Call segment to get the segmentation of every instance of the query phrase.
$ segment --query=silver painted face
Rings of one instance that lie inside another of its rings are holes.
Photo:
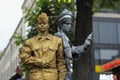
[[[65,32],[66,32],[70,31],[71,27],[71,19],[68,19],[62,23],[61,30]]]
[[[66,32],[70,31],[71,27],[71,23],[64,23],[62,27],[61,28],[62,30]]]

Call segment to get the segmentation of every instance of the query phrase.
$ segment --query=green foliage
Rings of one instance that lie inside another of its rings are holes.
[[[103,9],[108,10],[108,9],[112,11],[113,11],[119,8],[120,4],[120,0],[94,0],[93,12],[96,12],[100,10],[101,9]]]
[[[29,72],[32,67],[32,66],[23,65],[21,61],[20,63],[19,63],[22,68],[23,72],[25,72],[26,80],[29,80]]]
[[[54,1],[46,0],[38,0],[34,3],[36,4],[35,8],[30,9],[26,8],[24,10],[24,15],[25,13],[24,19],[25,17],[26,22],[28,22],[28,25],[30,28],[29,32],[28,37],[29,38],[37,34],[36,25],[37,27],[37,18],[39,14],[39,13],[44,12],[46,12],[48,14],[49,18],[49,23],[50,27],[49,32],[52,34],[56,32],[57,30],[57,25],[55,21],[57,15],[66,8],[73,11],[74,9],[75,8],[71,5],[74,3],[65,3],[63,2],[59,3]]]
[[[23,35],[18,34],[14,34],[12,38],[15,39],[15,43],[18,47],[20,44],[23,44],[25,40],[25,37],[21,36]]]

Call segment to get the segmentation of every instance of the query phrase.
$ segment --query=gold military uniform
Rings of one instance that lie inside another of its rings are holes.
[[[48,36],[44,37],[42,37],[39,35],[36,36],[27,40],[26,41],[24,45],[23,46],[22,52],[20,54],[21,62],[22,60],[23,64],[30,66],[32,66],[32,68],[29,73],[29,80],[64,80],[66,72],[66,64],[63,52],[62,39],[55,36],[48,34]],[[38,63],[35,62],[36,59],[40,59],[42,61],[49,62],[50,66],[48,67],[44,67],[42,64]]]

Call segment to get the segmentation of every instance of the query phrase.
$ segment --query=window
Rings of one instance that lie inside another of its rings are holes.
[[[119,32],[120,28],[120,23],[118,23],[118,30],[117,28],[118,32],[117,30],[118,34],[119,43],[120,45],[120,30]]]
[[[94,22],[94,23],[93,26],[94,24],[93,28],[94,32],[94,36],[93,40],[95,40],[92,42],[97,43],[110,44],[118,44],[118,33],[120,37],[120,32],[118,31],[117,24],[116,23],[108,22]],[[120,31],[120,28],[119,29]],[[120,40],[119,41],[120,43]]]
[[[120,54],[118,50],[116,49],[117,50],[113,49],[95,49],[95,53],[94,51],[95,55],[95,60],[96,62],[94,63],[101,65],[116,59],[116,58],[120,57]]]

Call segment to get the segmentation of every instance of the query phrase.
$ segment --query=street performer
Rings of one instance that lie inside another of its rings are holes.
[[[38,21],[37,23],[38,35],[35,36],[25,41],[24,45],[23,46],[21,54],[20,52],[20,57],[23,64],[28,66],[32,66],[32,67],[29,73],[29,80],[64,80],[66,72],[66,63],[65,58],[63,52],[63,50],[62,39],[58,37],[52,35],[48,33],[49,24],[48,21],[48,17],[46,13],[41,13],[38,18],[37,21]]]
[[[89,35],[88,36],[86,39],[84,44],[79,46],[70,46],[70,42],[69,44],[70,41],[66,34],[66,33],[70,31],[71,27],[72,19],[72,15],[71,11],[70,11],[66,9],[63,11],[63,12],[58,15],[56,21],[58,25],[58,30],[56,34],[55,35],[61,38],[63,42],[64,52],[67,65],[66,64],[67,68],[67,72],[66,75],[65,80],[72,80],[73,66],[73,59],[72,54],[76,54],[80,55],[81,53],[85,52],[86,48],[91,44],[90,41],[91,43],[92,33]]]

